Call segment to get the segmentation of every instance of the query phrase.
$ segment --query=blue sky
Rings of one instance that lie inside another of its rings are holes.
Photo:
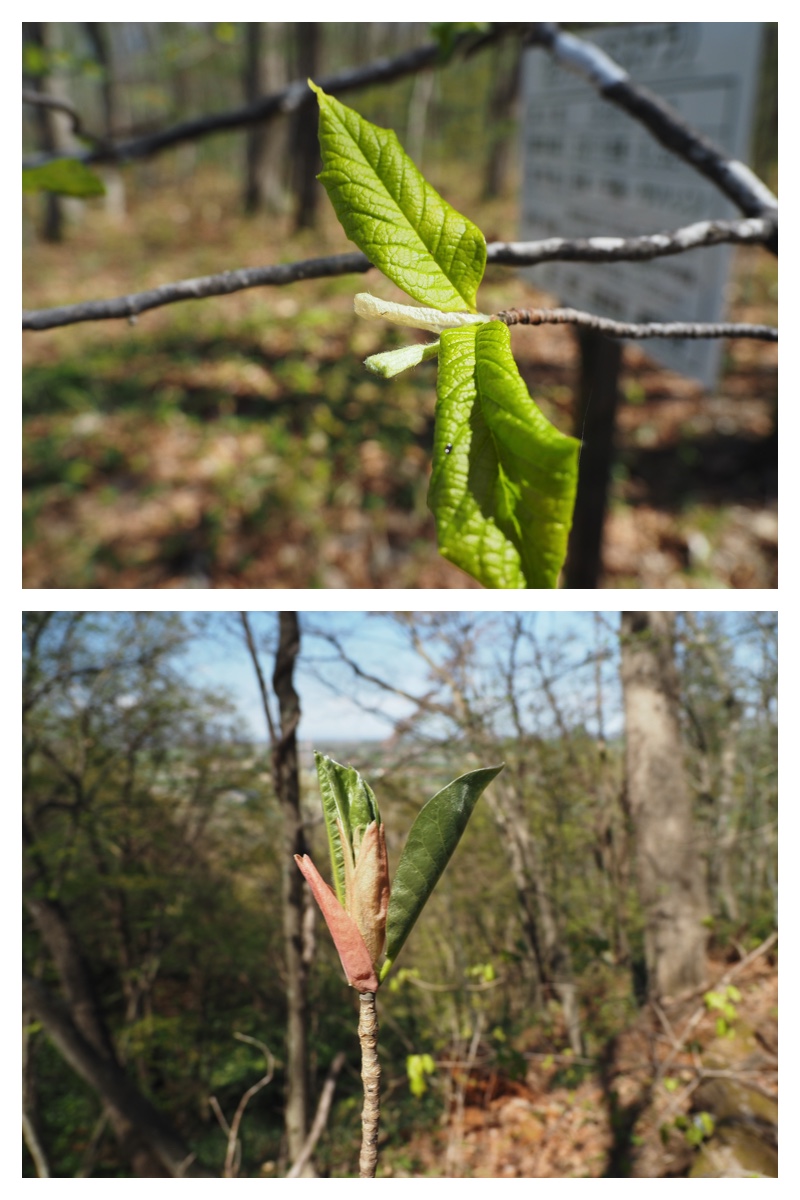
[[[380,739],[390,736],[396,721],[409,715],[413,706],[406,700],[355,679],[351,671],[338,661],[336,650],[320,635],[334,634],[362,669],[416,696],[431,688],[429,671],[389,612],[300,612],[301,652],[295,682],[300,697],[302,716],[299,734],[304,741]],[[603,667],[603,720],[606,737],[620,733],[622,726],[618,665],[619,612],[546,612],[522,614],[550,670],[561,657],[555,688],[568,725],[582,724],[593,734],[597,732],[595,668],[579,665],[601,645],[609,652]],[[238,613],[208,613],[206,636],[196,640],[183,661],[190,683],[226,690],[239,711],[243,738],[266,739],[266,727],[253,669],[242,642]],[[508,619],[515,614],[484,612],[428,615],[475,621],[480,632],[474,683],[489,708],[508,660]],[[528,720],[542,732],[552,718],[531,653],[520,665],[519,682]],[[256,639],[274,637],[278,623],[274,611],[249,614]],[[749,644],[734,636],[728,646],[738,665],[751,665]],[[436,658],[441,652],[434,635],[424,635],[424,649]],[[265,676],[271,676],[272,658],[268,648],[261,657]],[[721,614],[732,633],[740,614],[732,612]]]
[[[312,612],[300,614],[302,651],[295,682],[301,701],[302,718],[299,733],[302,740],[384,738],[391,734],[394,721],[411,713],[411,705],[404,699],[354,681],[351,672],[335,662],[336,652],[316,631],[333,632],[363,669],[413,694],[423,693],[428,685],[427,667],[384,613]],[[243,720],[242,735],[265,739],[266,727],[252,664],[240,642],[237,614],[213,614],[208,636],[195,643],[186,659],[187,674],[195,684],[224,688],[235,702]],[[542,648],[563,647],[576,659],[584,658],[594,648],[596,635],[593,614],[548,612],[528,615]],[[485,628],[480,651],[481,669],[496,679],[498,654],[502,657],[502,613],[469,614]],[[251,620],[255,636],[275,634],[275,613],[252,613]],[[605,642],[612,648],[619,618],[615,613],[602,614]],[[613,733],[619,724],[615,697],[606,715],[607,733]],[[272,666],[269,653],[262,655],[264,673],[270,675]],[[609,663],[609,678],[615,687],[616,667]],[[354,694],[369,705],[369,712],[353,701]],[[338,694],[322,681],[320,674],[345,694]],[[569,692],[568,679],[562,686]]]

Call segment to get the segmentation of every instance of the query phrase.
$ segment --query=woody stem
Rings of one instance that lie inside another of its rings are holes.
[[[363,992],[359,994],[360,1006],[358,1033],[361,1047],[364,1100],[362,1112],[362,1142],[359,1163],[359,1178],[374,1178],[376,1173],[378,1133],[380,1112],[380,1067],[377,1051],[378,1026],[376,1008],[376,996],[374,992]]]

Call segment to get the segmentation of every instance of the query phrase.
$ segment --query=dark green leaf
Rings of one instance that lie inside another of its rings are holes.
[[[333,876],[336,893],[341,904],[345,906],[344,853],[337,823],[338,818],[352,849],[355,830],[363,831],[373,820],[380,824],[381,818],[376,800],[370,787],[355,768],[343,766],[327,756],[314,752],[330,850]]]
[[[391,889],[386,928],[386,960],[381,971],[381,980],[385,977],[457,846],[476,803],[483,791],[502,769],[503,765],[475,770],[457,778],[430,799],[419,813],[412,827],[400,858]]]

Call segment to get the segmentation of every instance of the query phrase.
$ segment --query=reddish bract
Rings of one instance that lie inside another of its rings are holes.
[[[379,984],[370,953],[355,921],[343,908],[335,894],[320,875],[309,856],[294,855],[295,861],[308,883],[325,919],[337,950],[349,984],[361,992],[376,992]]]

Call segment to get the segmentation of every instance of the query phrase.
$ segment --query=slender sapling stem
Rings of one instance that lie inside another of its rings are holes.
[[[377,1050],[378,1026],[376,1007],[376,993],[362,991],[359,995],[360,1007],[358,1030],[362,1059],[362,1078],[364,1093],[364,1102],[362,1112],[362,1142],[359,1163],[359,1178],[374,1178],[376,1170],[380,1108],[380,1067]]]

